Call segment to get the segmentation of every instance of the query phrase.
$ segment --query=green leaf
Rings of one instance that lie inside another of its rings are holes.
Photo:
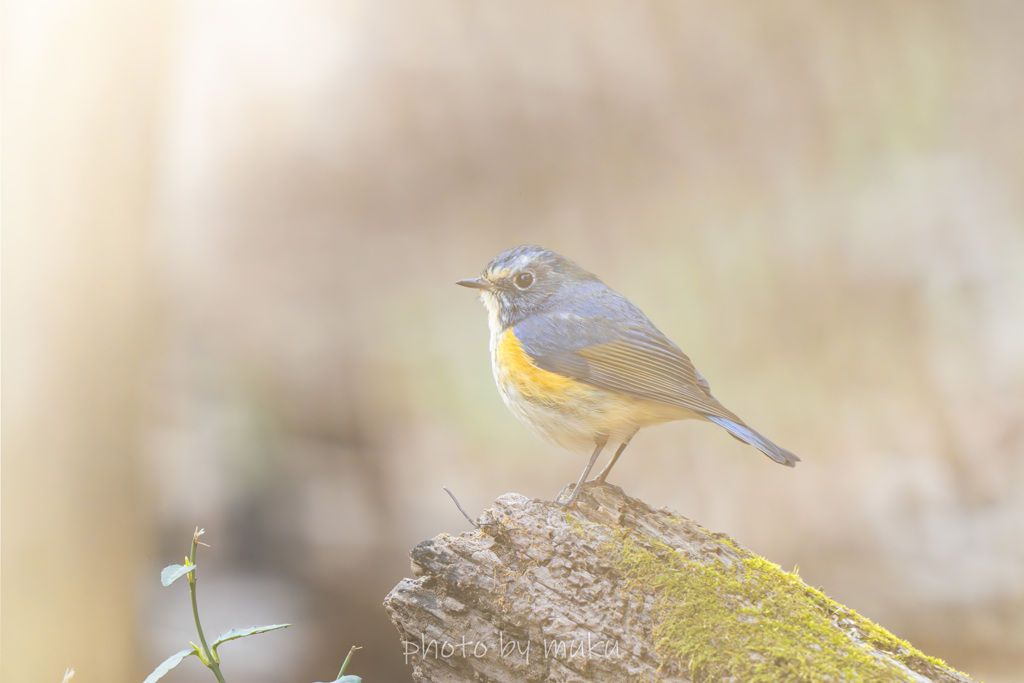
[[[164,568],[161,572],[161,581],[164,586],[168,586],[182,576],[195,570],[197,565],[192,564],[186,567],[182,565],[170,565]]]
[[[162,663],[145,679],[144,683],[153,683],[162,677],[172,669],[176,667],[186,657],[195,653],[194,649],[186,649],[174,654]]]
[[[255,627],[244,629],[232,629],[220,635],[211,645],[211,651],[216,652],[219,645],[225,642],[248,636],[289,627],[292,624],[277,624],[268,626]]]

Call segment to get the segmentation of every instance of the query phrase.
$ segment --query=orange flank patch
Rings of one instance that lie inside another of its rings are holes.
[[[501,336],[495,352],[498,362],[500,380],[510,390],[516,391],[524,399],[535,402],[557,403],[580,393],[581,386],[577,381],[559,374],[544,370],[536,366],[510,328]]]

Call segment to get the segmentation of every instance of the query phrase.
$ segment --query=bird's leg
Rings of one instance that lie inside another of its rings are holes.
[[[603,483],[614,465],[624,450],[638,430],[636,430],[620,444],[613,457],[608,464],[592,482]]]
[[[571,495],[567,501],[563,504],[566,508],[574,505],[578,497],[580,490],[588,475],[592,469],[597,459],[607,442],[608,438],[606,435],[598,438],[595,449],[586,467],[575,486]]]

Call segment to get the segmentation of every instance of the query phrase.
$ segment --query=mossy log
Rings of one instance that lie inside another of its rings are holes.
[[[507,493],[478,518],[479,529],[456,537],[444,534],[415,546],[411,554],[415,578],[401,581],[386,598],[385,605],[400,634],[403,651],[416,680],[435,683],[553,681],[908,681],[967,682],[972,679],[923,653],[725,536],[663,509],[656,510],[609,485],[586,486],[574,511]]]

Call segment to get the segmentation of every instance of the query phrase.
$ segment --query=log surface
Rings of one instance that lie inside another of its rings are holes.
[[[403,652],[416,680],[439,683],[548,681],[859,680],[968,682],[972,679],[929,657],[731,540],[665,509],[657,510],[609,485],[586,486],[574,511],[514,494],[503,495],[477,519],[480,529],[457,536],[443,534],[417,545],[411,553],[414,578],[401,580],[384,603],[400,634]]]

